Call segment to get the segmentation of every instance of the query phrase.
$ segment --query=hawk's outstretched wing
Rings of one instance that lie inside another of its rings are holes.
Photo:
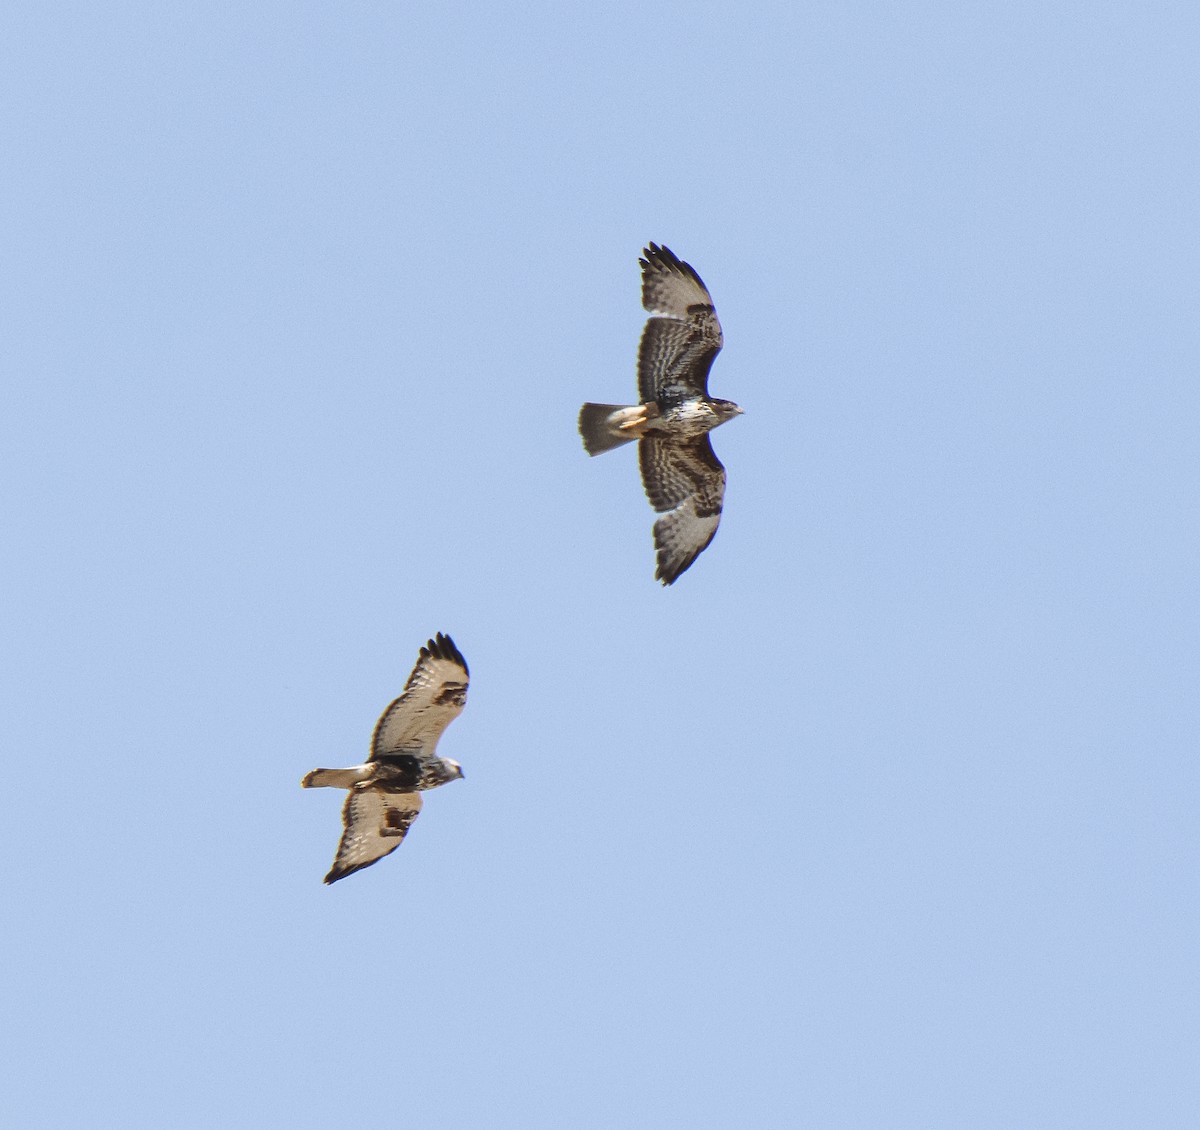
[[[398,847],[421,809],[422,799],[419,792],[403,793],[390,793],[368,785],[359,785],[349,792],[343,810],[344,830],[333,866],[323,881],[330,884],[383,858]]]
[[[402,753],[431,755],[439,738],[451,721],[461,713],[466,701],[469,677],[466,661],[448,636],[440,633],[420,649],[419,657],[402,694],[386,708],[375,727],[370,760]]]
[[[638,368],[639,397],[642,402],[656,400],[667,405],[699,395],[706,396],[709,370],[723,343],[722,331],[709,293],[696,271],[687,263],[679,260],[668,248],[649,243],[642,260],[642,304],[651,315],[645,326],[639,347]]]
[[[644,487],[654,509],[664,515],[655,522],[654,533],[657,556],[656,579],[668,585],[673,583],[711,542],[717,530],[722,510],[726,479],[724,467],[716,456],[707,434],[686,442],[650,435],[639,441],[639,457]]]

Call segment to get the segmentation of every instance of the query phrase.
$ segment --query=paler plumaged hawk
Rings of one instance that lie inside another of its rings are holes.
[[[344,829],[332,869],[323,880],[328,885],[385,857],[400,845],[423,805],[421,793],[464,776],[459,762],[435,755],[436,744],[449,724],[461,713],[466,701],[469,678],[467,663],[449,636],[440,633],[423,647],[401,695],[389,705],[377,722],[367,763],[346,769],[314,769],[301,780],[304,788],[332,787],[350,790],[343,808]]]

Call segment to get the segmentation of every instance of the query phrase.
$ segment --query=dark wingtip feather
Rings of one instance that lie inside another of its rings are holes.
[[[703,289],[707,289],[697,271],[688,263],[682,260],[666,246],[650,242],[643,252],[645,258],[638,260],[644,272],[656,268],[676,273],[692,279]]]
[[[639,261],[644,270],[663,261],[669,265],[671,260],[678,261],[672,252],[667,248],[650,241],[643,250],[642,257]]]
[[[665,586],[672,586],[697,561],[700,556],[712,543],[715,537],[715,529],[712,536],[702,545],[676,563],[672,563],[668,555],[661,552],[658,557],[655,578]]]
[[[421,648],[421,655],[426,658],[434,657],[457,663],[469,675],[469,669],[465,659],[449,635],[439,632]]]
[[[674,584],[693,562],[695,557],[680,568],[669,570],[661,564],[656,568],[655,577],[664,587],[668,587]]]
[[[339,869],[336,865],[328,872],[323,881],[325,885],[330,885],[379,861],[376,859],[348,867]]]
[[[671,586],[689,569],[699,556],[698,551],[679,566],[669,570],[663,565],[659,565],[654,576],[664,586]]]

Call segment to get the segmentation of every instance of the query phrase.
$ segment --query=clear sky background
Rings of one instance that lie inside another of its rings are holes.
[[[833,1128],[1193,1127],[1200,1125],[1198,927],[1200,189],[1197,96],[1200,14],[1193,3],[725,3],[721,4],[41,3],[8,4],[0,28],[3,97],[3,674],[5,911],[0,1109],[18,1127]],[[653,582],[652,521],[631,448],[589,461],[574,429],[579,402],[632,399],[640,310],[637,256],[647,240],[666,243],[703,275],[726,330],[711,389],[747,410],[713,437],[730,479],[717,540],[672,590]],[[441,744],[468,776],[435,793],[397,855],[326,890],[342,793],[301,791],[304,771],[362,760],[376,718],[435,631],[451,632],[472,666],[471,702]]]

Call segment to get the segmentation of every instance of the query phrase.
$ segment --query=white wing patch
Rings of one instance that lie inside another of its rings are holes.
[[[363,784],[351,790],[343,808],[344,830],[333,866],[324,881],[330,884],[383,858],[399,847],[422,807],[421,793],[389,793]]]
[[[656,579],[671,585],[696,559],[713,540],[720,521],[720,512],[703,516],[696,512],[696,498],[690,498],[656,521],[653,530],[657,557]]]
[[[440,633],[423,647],[402,695],[389,705],[377,723],[373,737],[371,759],[404,752],[431,757],[444,730],[462,711],[465,705],[469,681],[469,673],[465,661],[450,638]]]

